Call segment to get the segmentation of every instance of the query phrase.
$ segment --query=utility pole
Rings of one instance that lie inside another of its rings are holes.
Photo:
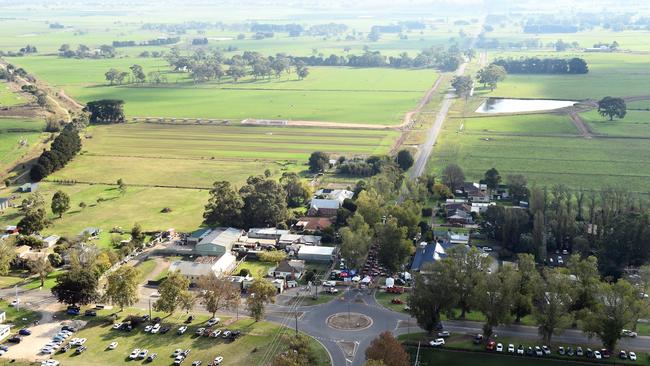
[[[416,354],[416,358],[415,361],[414,366],[419,366],[419,358],[420,346],[420,342],[418,342],[418,346]]]
[[[150,320],[152,316],[151,303],[151,298],[150,296],[148,300],[149,314],[149,315]]]
[[[295,332],[297,338],[298,335],[298,312],[296,311],[294,312],[295,320]]]

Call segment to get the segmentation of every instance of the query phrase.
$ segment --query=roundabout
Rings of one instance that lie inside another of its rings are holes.
[[[359,313],[338,313],[331,315],[326,319],[326,323],[328,327],[338,330],[353,331],[357,331],[366,329],[372,326],[373,322],[372,318],[366,315]]]

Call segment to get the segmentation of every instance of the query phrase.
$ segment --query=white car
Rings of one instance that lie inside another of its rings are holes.
[[[143,349],[143,351],[142,349],[138,355],[138,358],[141,359],[143,359],[147,357],[149,351],[147,349]]]
[[[442,338],[437,338],[437,339],[430,341],[430,343],[429,344],[434,347],[439,347],[444,345],[445,344],[445,340]]]
[[[113,329],[117,329],[116,330],[120,328],[121,327],[123,323],[114,323],[113,325]]]
[[[637,336],[637,332],[631,331],[632,330],[623,329],[621,333],[621,335],[627,337],[631,337],[633,338]]]
[[[7,351],[3,350],[5,349],[0,349],[0,356],[4,355]]]
[[[60,362],[56,360],[50,359],[49,359],[41,362],[41,366],[59,366]]]
[[[87,340],[86,338],[79,338],[76,344],[76,345],[81,346],[85,344]]]
[[[77,343],[79,340],[79,338],[75,337],[76,338],[72,338],[70,341],[70,345],[74,346],[78,344]]]
[[[135,348],[129,356],[129,359],[133,359],[132,360],[137,358],[140,352],[140,349],[136,348],[136,350]]]
[[[214,365],[218,365],[222,363],[224,358],[222,356],[218,356],[214,359],[213,363]]]
[[[493,249],[490,247],[485,246],[481,248],[483,249],[482,250],[485,252],[492,252]]]
[[[113,350],[117,348],[118,344],[118,342],[113,342],[109,344],[108,349]]]
[[[212,318],[208,320],[206,324],[211,327],[219,323],[220,321],[220,319],[218,318]]]
[[[20,300],[18,299],[13,300],[9,305],[12,307],[15,307],[19,305],[20,304]]]
[[[186,326],[183,326],[179,327],[177,332],[179,335],[183,334],[187,331],[188,327]]]
[[[220,336],[221,334],[221,330],[216,330],[212,332],[208,335],[211,337],[216,338]]]
[[[629,352],[628,356],[629,360],[635,361],[637,360],[637,356],[636,356],[635,352]]]
[[[335,287],[336,285],[336,281],[325,281],[323,284],[323,286],[328,287]]]
[[[361,280],[360,276],[355,276],[351,278],[352,282],[359,282]]]
[[[148,325],[144,328],[144,332],[150,332],[152,330],[153,326],[149,325]]]
[[[594,351],[594,355],[595,359],[602,359],[602,355],[601,355],[600,351]]]
[[[517,352],[515,352],[519,355],[524,355],[524,347],[523,345],[519,345],[517,348]]]
[[[515,348],[514,344],[509,344],[508,347],[508,353],[515,353]]]
[[[51,347],[47,347],[47,346],[41,349],[41,351],[42,354],[51,354],[55,352],[55,350]]]
[[[498,343],[496,347],[496,352],[503,352],[503,345],[502,343]]]
[[[183,353],[183,350],[181,349],[176,349],[173,353],[173,357],[175,357]]]
[[[160,324],[156,324],[152,327],[151,332],[151,333],[155,334],[158,333],[161,327]]]

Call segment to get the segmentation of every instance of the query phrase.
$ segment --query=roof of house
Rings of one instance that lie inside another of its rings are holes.
[[[310,206],[314,209],[337,209],[340,207],[340,203],[338,200],[330,199],[312,199]]]
[[[284,234],[288,234],[290,232],[289,230],[285,230],[274,228],[252,228],[248,230],[248,236],[250,237],[261,236],[280,236]]]
[[[316,246],[312,246],[304,245],[299,248],[298,253],[300,255],[327,255],[331,256],[334,252],[335,248],[334,247]]]
[[[50,246],[56,244],[60,238],[59,236],[55,235],[51,235],[43,239],[43,241],[49,244]]]
[[[415,253],[411,268],[413,270],[420,270],[423,265],[427,263],[433,263],[437,261],[446,257],[446,249],[448,249],[450,245],[446,242],[438,241],[440,242],[421,243],[418,247]]]
[[[234,263],[236,259],[231,253],[226,253],[217,258],[215,257],[198,257],[194,262],[186,261],[176,261],[171,264],[169,270],[171,272],[178,271],[185,276],[189,276],[196,277],[209,274],[210,272],[216,273],[221,272],[226,269]]]
[[[451,215],[446,218],[451,219],[462,219],[466,220],[467,219],[472,219],[471,214],[466,211],[459,209],[457,209],[453,211],[452,215]]]
[[[302,227],[302,230],[312,231],[319,230],[332,226],[332,219],[325,217],[303,217],[298,219],[296,226]]]
[[[293,272],[300,272],[304,270],[305,264],[303,260],[282,260],[278,265],[273,271],[278,272],[292,273]]]

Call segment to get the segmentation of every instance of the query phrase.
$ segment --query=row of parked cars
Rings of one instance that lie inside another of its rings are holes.
[[[538,346],[526,346],[519,344],[516,348],[514,344],[508,344],[507,351],[502,343],[497,343],[494,341],[489,341],[486,345],[486,350],[490,351],[501,352],[505,352],[513,354],[541,357],[551,355],[552,353],[551,349],[546,345]],[[590,347],[584,350],[579,346],[574,349],[573,347],[569,346],[570,347],[559,346],[556,353],[561,356],[572,356],[592,358],[597,360],[611,358],[611,352],[606,349],[596,350],[592,350]],[[635,352],[628,352],[624,350],[620,350],[619,357],[622,359],[628,359],[634,361],[637,359]]]
[[[131,360],[144,360],[147,362],[151,362],[157,358],[158,354],[156,353],[149,353],[148,349],[143,349],[135,348],[131,353],[128,358]],[[174,358],[173,365],[180,365],[186,360],[192,350],[188,348],[187,350],[177,349],[172,353],[172,357]],[[223,356],[218,356],[213,360],[212,365],[220,365],[223,361]],[[198,360],[192,362],[191,366],[199,366],[203,363]]]

